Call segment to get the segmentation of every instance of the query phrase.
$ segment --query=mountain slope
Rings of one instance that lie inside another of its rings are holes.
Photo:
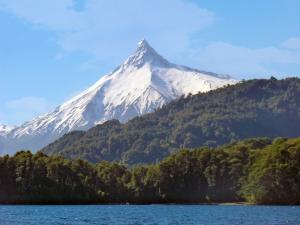
[[[68,132],[75,130],[86,130],[96,125],[111,119],[117,119],[122,122],[126,122],[131,118],[151,112],[174,99],[190,93],[194,94],[211,90],[230,84],[236,83],[236,81],[227,76],[220,76],[216,74],[204,72],[173,64],[169,62],[158,54],[144,39],[138,45],[136,52],[114,71],[103,77],[91,87],[82,93],[58,107],[52,112],[46,115],[39,117],[16,128],[2,136],[2,146],[2,150],[1,154],[8,153],[13,153],[17,150],[24,149],[38,150]]]
[[[225,87],[212,91],[182,98],[167,105],[153,113],[136,118],[123,125],[115,120],[97,126],[85,132],[71,132],[42,150],[48,154],[58,154],[72,159],[80,157],[95,163],[102,159],[110,161],[119,160],[129,164],[156,162],[173,151],[183,148],[194,148],[204,145],[215,146],[246,138],[259,137],[276,137],[280,136],[293,137],[300,136],[300,79],[294,78],[279,80],[273,78],[269,80],[252,80],[237,84],[233,86]]]

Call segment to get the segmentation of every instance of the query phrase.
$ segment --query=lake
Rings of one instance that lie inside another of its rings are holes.
[[[72,225],[84,225],[88,224],[107,225],[209,225],[300,225],[300,206],[233,206],[203,205],[149,205],[145,206],[129,205],[109,205],[104,206],[100,205],[90,206],[8,206],[0,205],[0,224],[3,225],[50,225],[54,224],[61,225],[65,224]]]

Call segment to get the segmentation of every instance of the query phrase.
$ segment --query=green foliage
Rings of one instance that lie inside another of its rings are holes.
[[[201,161],[197,159],[196,155],[186,150],[180,152],[172,155],[166,159],[162,161],[159,165],[159,190],[163,200],[167,202],[205,202],[205,199],[207,191],[207,181],[203,169],[203,165],[201,165]]]
[[[299,139],[284,139],[275,139],[272,145],[268,147],[257,155],[255,161],[250,169],[247,179],[241,190],[242,195],[249,201],[253,201],[257,203],[278,204],[285,204],[288,202],[291,204],[300,204],[300,143]]]
[[[173,153],[157,164],[147,165],[139,165],[129,168],[122,164],[113,162],[103,161],[97,164],[91,164],[87,161],[79,160],[70,161],[56,156],[48,156],[41,152],[32,155],[29,151],[19,152],[12,157],[6,156],[0,158],[0,203],[52,204],[116,203],[201,203],[234,202],[246,201],[261,204],[300,204],[300,138],[294,139],[278,138],[273,140],[265,138],[253,138],[212,149],[207,147],[193,150],[183,150]]]
[[[267,137],[274,138],[279,136],[286,137],[295,137],[300,136],[300,87],[300,79],[295,78],[280,80],[273,79],[267,80],[252,80],[243,82],[233,86],[229,86],[206,93],[200,93],[196,95],[184,97],[165,106],[153,113],[135,118],[124,125],[114,120],[95,127],[86,132],[74,132],[66,135],[52,144],[43,149],[46,154],[53,155],[57,154],[70,159],[81,158],[96,163],[102,160],[113,161],[119,161],[131,165],[143,163],[156,163],[171,153],[181,148],[197,148],[201,146],[214,147],[240,140],[255,137]],[[211,168],[211,173],[215,169]]]

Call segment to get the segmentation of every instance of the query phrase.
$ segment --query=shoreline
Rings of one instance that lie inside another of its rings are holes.
[[[245,202],[229,202],[227,203],[90,203],[92,204],[86,203],[73,203],[67,204],[56,203],[40,204],[36,203],[30,204],[31,203],[25,204],[21,204],[15,203],[17,204],[11,203],[0,203],[0,206],[157,206],[163,206],[161,205],[168,206],[300,206],[300,205],[290,204],[260,204]]]

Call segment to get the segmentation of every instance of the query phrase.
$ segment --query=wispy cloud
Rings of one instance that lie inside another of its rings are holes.
[[[281,45],[281,46],[286,48],[300,50],[300,38],[289,38],[288,40],[284,41]]]
[[[173,55],[186,50],[189,44],[189,35],[199,31],[213,23],[215,19],[214,13],[185,0],[130,0],[126,1],[122,0],[95,0],[83,1],[79,10],[75,0],[45,0],[41,1],[31,0],[0,0],[0,6],[2,9],[12,13],[18,17],[23,19],[35,26],[55,32],[57,42],[65,52],[71,52],[78,51],[87,53],[97,57],[99,60],[108,61],[114,60],[119,57],[123,57],[131,51],[136,42],[145,37],[150,40],[153,45],[169,55]]]
[[[53,105],[49,103],[46,99],[43,98],[30,96],[31,97],[24,97],[6,102],[2,110],[3,110],[0,114],[1,123],[5,124],[6,122],[11,121],[10,124],[8,125],[12,125],[11,123],[15,123],[13,125],[15,125],[46,113],[53,109]]]
[[[287,73],[286,67],[300,68],[300,38],[295,37],[284,41],[276,46],[267,46],[259,48],[250,48],[246,46],[240,46],[220,40],[204,46],[196,46],[192,44],[191,37],[195,34],[214,23],[216,19],[214,12],[201,8],[187,0],[110,0],[43,0],[39,1],[33,0],[0,0],[0,9],[11,13],[38,28],[51,30],[63,52],[58,53],[58,58],[70,52],[82,52],[93,56],[89,62],[83,62],[79,69],[88,70],[96,70],[102,65],[116,65],[132,51],[137,41],[145,37],[167,58],[174,59],[178,62],[202,69],[222,73],[232,74],[238,77],[247,78],[255,76],[268,76],[273,73],[282,76]]]
[[[285,67],[295,65],[300,67],[300,51],[294,51],[297,46],[295,41],[292,42],[289,40],[285,42],[285,47],[281,43],[277,46],[272,46],[260,48],[249,48],[245,47],[223,42],[214,42],[202,48],[195,49],[190,51],[188,60],[203,69],[215,71],[221,73],[233,74],[240,78],[245,78],[263,76],[280,75],[278,76],[292,75],[285,72]],[[288,49],[286,48],[289,43],[290,49],[293,45],[294,50]]]

